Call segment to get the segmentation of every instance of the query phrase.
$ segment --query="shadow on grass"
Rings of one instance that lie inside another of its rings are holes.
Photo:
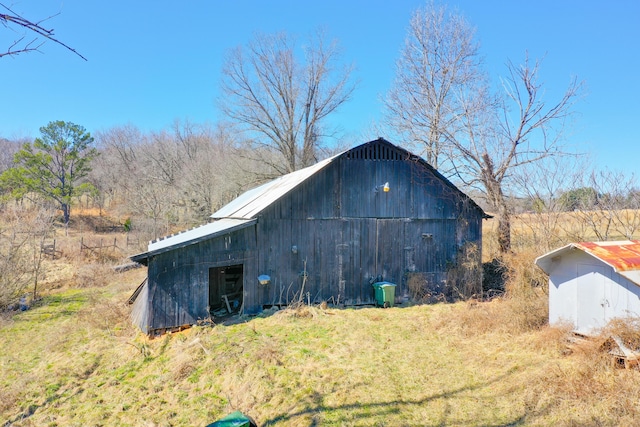
[[[400,414],[411,407],[418,407],[442,399],[451,399],[462,393],[471,392],[485,388],[492,384],[504,381],[515,372],[512,370],[490,381],[476,385],[471,385],[415,399],[410,398],[380,402],[354,403],[326,407],[323,403],[323,396],[316,392],[309,396],[309,403],[305,409],[295,412],[278,415],[270,419],[265,420],[260,424],[264,427],[277,425],[282,422],[293,421],[306,415],[312,416],[309,426],[322,426],[324,417],[318,416],[322,414],[344,412],[345,415],[336,414],[332,419],[336,419],[336,423],[364,422],[368,425],[387,416]],[[492,424],[484,422],[480,419],[474,419],[462,421],[468,425],[480,425],[490,427],[504,427],[525,425],[526,417],[533,415],[540,415],[547,412],[548,408],[543,408],[531,413],[524,412],[518,416],[503,423]],[[420,424],[424,426],[445,426],[451,423],[459,425],[461,420],[447,420],[447,410],[441,421],[433,424]]]

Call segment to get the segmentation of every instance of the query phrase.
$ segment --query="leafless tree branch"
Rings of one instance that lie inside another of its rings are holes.
[[[6,12],[0,14],[0,22],[4,27],[13,30],[15,26],[18,29],[22,29],[35,34],[34,39],[28,40],[26,35],[21,35],[17,37],[4,53],[0,53],[0,57],[9,56],[15,56],[19,54],[38,51],[45,41],[39,41],[40,38],[44,38],[62,46],[86,61],[87,59],[76,50],[55,37],[54,29],[45,29],[41,23],[58,15],[58,13],[36,22],[27,19],[15,12],[9,7],[0,2],[0,8]]]
[[[268,35],[257,35],[244,49],[239,47],[229,52],[224,65],[222,86],[225,97],[220,103],[222,110],[229,118],[243,126],[248,133],[248,139],[261,146],[271,147],[281,159],[271,164],[277,174],[287,173],[314,163],[317,159],[323,121],[349,99],[355,87],[351,82],[352,67],[335,68],[339,52],[336,43],[326,43],[323,33],[319,33],[303,47],[304,60],[297,59],[295,38],[283,33]]]

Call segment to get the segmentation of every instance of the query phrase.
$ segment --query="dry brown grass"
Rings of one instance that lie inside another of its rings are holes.
[[[601,333],[602,336],[607,337],[615,336],[620,338],[624,345],[625,345],[632,350],[640,350],[640,317],[627,317],[625,318],[618,318],[611,320]]]
[[[251,415],[264,426],[335,425],[345,426],[368,425],[632,425],[640,419],[634,398],[640,390],[638,372],[616,369],[598,343],[570,344],[571,335],[567,329],[532,326],[513,318],[519,307],[512,298],[385,309],[334,309],[302,306],[228,326],[198,327],[150,340],[128,326],[115,330],[127,312],[122,302],[140,278],[140,271],[133,271],[103,287],[64,291],[57,300],[20,315],[0,330],[0,343],[5,351],[0,356],[0,418],[17,426],[118,424],[123,425],[205,425],[236,409]],[[30,336],[36,324],[41,338],[36,341]]]
[[[538,291],[533,291],[526,297],[509,297],[495,298],[489,301],[483,301],[471,300],[460,304],[459,309],[445,312],[435,323],[438,328],[450,329],[463,336],[470,337],[480,334],[497,332],[509,334],[517,334],[540,330],[548,323],[548,304],[546,295]]]
[[[107,285],[116,275],[116,274],[113,270],[112,266],[99,263],[89,263],[80,265],[77,269],[76,278],[75,277],[76,287],[87,288],[102,287]]]
[[[640,230],[632,224],[637,223],[640,212],[636,210],[626,210],[611,212],[604,210],[596,211],[536,213],[525,213],[514,215],[511,219],[511,227],[512,247],[516,253],[533,249],[542,254],[554,249],[572,242],[577,242],[601,240],[598,236],[607,236],[606,240],[628,240],[626,234],[631,230],[636,230],[632,237],[640,240]],[[488,261],[494,258],[498,253],[497,238],[497,220],[494,218],[483,221],[483,261]]]
[[[555,398],[558,409],[572,414],[571,420],[559,418],[558,425],[575,425],[578,420],[580,425],[637,425],[640,420],[640,409],[637,404],[636,397],[640,391],[640,372],[632,370],[619,369],[613,361],[612,356],[602,346],[602,339],[598,337],[570,344],[571,354],[564,363],[560,363],[541,373],[538,379],[531,384],[529,399],[538,403],[545,402],[548,406]]]

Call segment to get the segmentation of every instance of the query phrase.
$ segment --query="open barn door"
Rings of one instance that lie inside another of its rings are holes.
[[[209,302],[210,312],[213,316],[217,317],[240,313],[243,305],[243,264],[209,268]]]

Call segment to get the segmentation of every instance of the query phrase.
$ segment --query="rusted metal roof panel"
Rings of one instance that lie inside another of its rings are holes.
[[[588,242],[576,243],[575,246],[594,256],[613,267],[616,272],[629,271],[640,269],[640,241],[636,240],[632,241],[626,241],[602,242]]]
[[[248,191],[243,194],[210,216],[213,218],[234,218],[249,219],[253,218],[264,209],[283,196],[327,165],[343,153],[341,153],[306,168],[287,174]]]
[[[617,272],[626,277],[634,283],[640,284],[640,241],[636,240],[629,240],[625,241],[589,242],[572,243],[541,256],[535,260],[535,264],[547,272],[550,270],[552,263],[556,261],[565,253],[571,250],[580,250],[598,259],[604,263],[610,266]]]

